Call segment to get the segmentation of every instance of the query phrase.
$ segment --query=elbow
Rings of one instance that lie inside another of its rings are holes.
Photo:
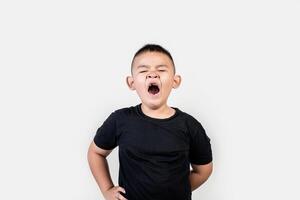
[[[198,174],[200,175],[208,178],[212,173],[213,171],[213,164],[211,161],[210,163],[203,165],[198,165],[192,164],[193,171]]]

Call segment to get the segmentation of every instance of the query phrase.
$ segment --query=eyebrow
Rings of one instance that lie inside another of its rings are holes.
[[[142,68],[146,67],[144,68],[150,68],[150,66],[148,65],[139,65],[137,68],[137,69]],[[167,65],[161,64],[159,65],[157,65],[156,68],[163,67],[169,67]]]

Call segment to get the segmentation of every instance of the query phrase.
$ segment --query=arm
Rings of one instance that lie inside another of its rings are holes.
[[[109,169],[106,157],[113,151],[111,150],[107,150],[97,147],[93,141],[90,145],[87,153],[88,161],[91,171],[102,193],[102,194],[106,191],[113,187],[114,187],[109,171]]]
[[[203,165],[197,165],[191,164],[193,170],[191,170],[189,178],[191,186],[191,189],[192,191],[196,189],[206,181],[211,174],[212,172],[213,167],[213,163],[211,161],[210,163]]]

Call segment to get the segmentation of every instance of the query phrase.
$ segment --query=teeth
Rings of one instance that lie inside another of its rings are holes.
[[[155,95],[155,94],[159,93],[159,88],[157,87],[156,88],[152,87],[152,85],[151,86],[149,86],[148,91],[150,93],[152,94]],[[150,88],[151,88],[151,91]],[[151,87],[152,87],[152,88]]]
[[[158,84],[154,83],[151,83],[149,86],[149,87],[154,85],[158,87]]]

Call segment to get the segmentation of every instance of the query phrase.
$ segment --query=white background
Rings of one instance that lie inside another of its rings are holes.
[[[133,54],[145,43],[156,43],[162,45],[171,52],[177,67],[177,74],[182,75],[182,84],[178,89],[173,90],[169,99],[169,104],[193,115],[200,121],[211,139],[214,157],[214,172],[207,182],[193,193],[193,199],[214,200],[299,199],[299,138],[300,96],[299,92],[300,18],[300,1],[281,0],[224,1],[70,1],[63,0],[41,1],[10,1],[0,2],[0,102],[0,160],[0,199],[63,200],[103,199],[89,169],[86,155],[88,147],[97,129],[112,111],[119,108],[138,104],[140,101],[135,91],[130,91],[125,84],[125,77],[130,74],[130,64]],[[113,180],[117,185],[118,171],[118,147],[108,158]]]

